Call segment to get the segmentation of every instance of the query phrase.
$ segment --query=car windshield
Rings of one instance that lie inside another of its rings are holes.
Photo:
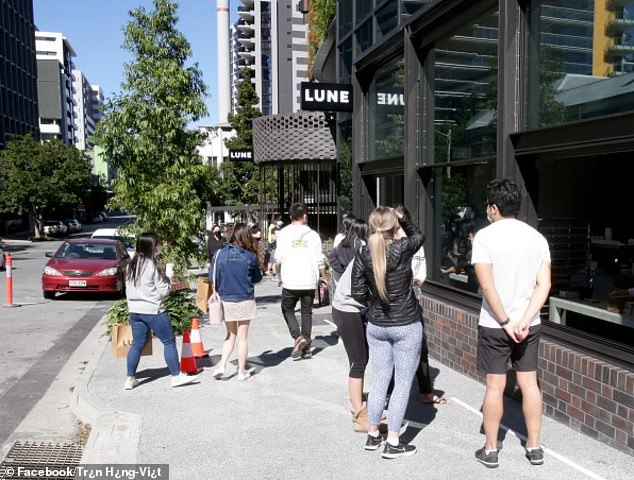
[[[98,235],[96,236],[92,236],[92,238],[96,239],[100,239],[117,240],[123,244],[121,245],[124,245],[126,249],[133,249],[134,247],[134,239],[120,236],[102,236]]]
[[[69,258],[112,259],[117,259],[118,255],[115,246],[113,245],[94,243],[75,243],[65,242],[58,250],[55,255],[56,258]]]

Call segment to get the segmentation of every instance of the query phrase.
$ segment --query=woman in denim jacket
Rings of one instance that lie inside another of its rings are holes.
[[[251,234],[247,225],[243,223],[238,223],[234,227],[229,243],[216,253],[212,263],[209,280],[213,282],[215,272],[215,288],[222,301],[226,331],[226,336],[223,344],[221,358],[213,374],[216,379],[220,379],[224,377],[227,362],[234,349],[237,336],[238,342],[238,380],[245,380],[250,377],[250,372],[246,368],[246,363],[248,352],[248,332],[250,321],[256,316],[256,307],[254,295],[254,284],[262,279],[261,263],[257,242]],[[213,272],[214,266],[217,271]]]

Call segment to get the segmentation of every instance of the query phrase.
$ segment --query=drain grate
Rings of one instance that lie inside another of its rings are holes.
[[[68,476],[60,475],[66,468],[79,465],[83,454],[83,445],[74,443],[56,443],[17,441],[13,445],[0,465],[0,480],[26,479],[31,478],[45,479],[49,478],[57,480],[74,478],[73,473]],[[33,471],[48,467],[53,475],[49,476],[27,476],[19,467]]]

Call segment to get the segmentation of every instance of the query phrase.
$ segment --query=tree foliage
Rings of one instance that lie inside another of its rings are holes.
[[[310,9],[308,14],[309,26],[309,40],[308,38],[309,60],[308,62],[310,71],[312,72],[312,67],[317,50],[326,38],[329,27],[335,16],[336,12],[336,0],[312,0],[310,4]]]
[[[259,100],[253,84],[251,81],[252,75],[250,68],[244,68],[241,72],[242,81],[238,91],[238,114],[229,113],[228,120],[230,124],[236,132],[236,136],[225,141],[225,146],[230,150],[251,150],[253,146],[252,119],[262,116],[257,106]],[[259,181],[258,167],[252,162],[246,161],[225,161],[221,166],[221,172],[223,179],[223,189],[226,205],[246,205],[258,203]]]
[[[199,119],[206,114],[204,95],[206,90],[198,65],[186,66],[186,60],[191,54],[190,44],[177,29],[176,3],[169,0],[154,0],[153,10],[147,11],[142,7],[130,11],[130,21],[124,29],[124,47],[132,53],[133,61],[125,65],[123,91],[106,102],[103,118],[98,126],[97,139],[105,154],[117,168],[119,176],[114,183],[114,197],[110,204],[136,215],[141,229],[155,231],[167,242],[165,257],[176,264],[177,272],[185,267],[192,256],[198,256],[197,246],[190,239],[204,228],[204,207],[202,199],[206,191],[217,187],[206,166],[202,165],[195,148],[201,143],[200,133],[187,128],[188,123]]]
[[[83,200],[89,187],[91,176],[91,168],[90,161],[82,152],[59,141],[54,141],[41,144],[30,135],[15,137],[8,142],[4,150],[0,150],[0,211],[22,214],[28,213],[34,226],[34,236],[39,239],[46,216],[63,211]]]

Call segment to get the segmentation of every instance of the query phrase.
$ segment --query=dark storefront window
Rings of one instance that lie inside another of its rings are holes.
[[[533,161],[538,175],[531,195],[536,198],[539,217],[538,228],[549,241],[552,260],[551,314],[549,320],[572,329],[609,339],[613,343],[634,347],[634,321],[633,298],[614,294],[618,291],[634,287],[634,225],[622,208],[610,208],[611,205],[628,205],[632,181],[628,176],[615,174],[626,170],[631,162],[631,152],[567,158],[554,154]]]
[[[428,278],[456,288],[474,293],[478,292],[478,285],[471,263],[471,242],[476,232],[488,224],[484,202],[486,197],[486,185],[495,175],[495,162],[468,165],[435,169],[435,178],[432,185],[432,190],[438,206],[434,217],[436,222],[434,229],[436,236],[434,243],[435,251],[426,253],[432,261],[428,263]]]
[[[497,37],[497,12],[492,11],[471,22],[451,35],[437,42],[431,56],[434,66],[434,76],[433,81],[434,97],[435,163],[470,160],[479,158],[495,156],[496,146],[497,71],[497,56],[498,52]]]
[[[356,46],[356,51],[357,55],[363,52],[372,46],[373,38],[373,27],[372,29],[373,22],[372,17],[362,24],[355,30]]]
[[[433,66],[430,82],[434,90],[433,121],[434,150],[422,161],[432,170],[424,175],[432,179],[427,188],[433,196],[434,217],[432,249],[429,253],[428,279],[476,294],[478,286],[471,264],[471,241],[476,232],[487,224],[484,202],[486,185],[496,174],[496,160],[497,54],[497,11],[491,10],[436,43],[428,58]]]
[[[353,5],[351,1],[338,1],[338,11],[337,16],[339,32],[340,37],[346,34],[352,30],[353,18]]]
[[[368,105],[368,123],[369,133],[368,148],[370,161],[402,158],[404,141],[404,115],[403,60],[399,59],[377,69],[375,76],[366,98]]]
[[[567,0],[533,0],[528,8],[529,30],[526,53],[526,124],[529,129],[559,125],[564,123],[634,110],[634,1],[610,1],[578,0],[574,2]]]
[[[398,6],[397,2],[393,1],[378,9],[376,13],[376,40],[378,41],[398,26]]]
[[[350,35],[341,45],[339,48],[340,52],[339,59],[339,71],[338,73],[340,83],[350,83],[351,79],[352,67],[352,38]]]
[[[355,8],[355,15],[356,21],[360,21],[372,12],[373,8],[373,0],[354,0]],[[348,3],[352,3],[352,0],[347,0]]]

